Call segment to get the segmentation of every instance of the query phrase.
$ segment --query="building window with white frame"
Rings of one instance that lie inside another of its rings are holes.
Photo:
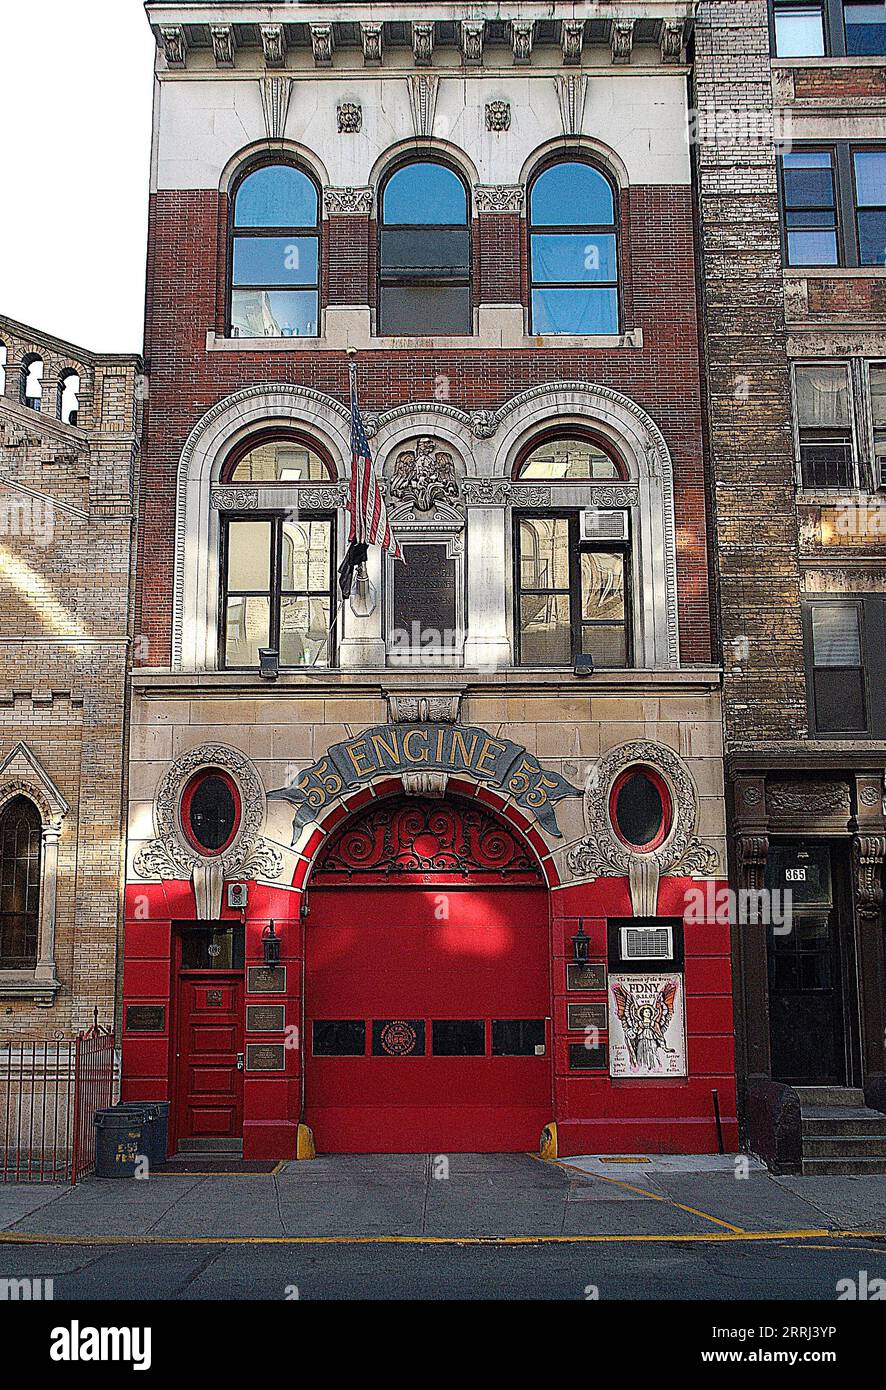
[[[796,363],[794,375],[796,425],[802,487],[808,490],[854,489],[857,484],[851,384],[848,363]]]

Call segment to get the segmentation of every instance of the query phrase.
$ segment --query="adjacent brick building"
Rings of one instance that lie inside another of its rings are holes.
[[[886,594],[886,369],[884,236],[886,19],[882,7],[822,0],[801,6],[766,0],[707,0],[697,11],[693,84],[700,134],[696,154],[718,610],[722,636],[727,773],[733,881],[738,888],[793,892],[793,928],[736,924],[734,934],[739,1061],[747,1143],[781,1166],[878,1172],[886,1162],[883,1123],[858,1107],[886,1105],[883,928]]]
[[[0,832],[4,877],[0,889],[0,1041],[14,1045],[64,1040],[98,1020],[104,1027],[114,1024],[123,868],[124,740],[125,685],[130,637],[130,579],[140,415],[140,361],[137,357],[94,353],[0,316]]]

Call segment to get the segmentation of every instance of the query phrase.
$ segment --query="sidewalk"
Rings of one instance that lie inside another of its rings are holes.
[[[429,1155],[324,1156],[309,1162],[285,1163],[275,1173],[209,1174],[158,1173],[145,1180],[87,1180],[75,1188],[28,1185],[0,1185],[0,1244],[34,1240],[120,1243],[400,1237],[433,1240],[532,1238],[725,1240],[829,1232],[886,1233],[886,1177],[774,1177],[752,1159],[746,1177],[736,1177],[736,1160],[730,1156],[710,1158],[663,1156],[628,1163],[587,1156],[549,1164],[529,1155]]]

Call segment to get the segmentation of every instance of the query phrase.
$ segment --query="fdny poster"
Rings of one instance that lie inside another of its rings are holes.
[[[614,974],[610,976],[609,1017],[610,1075],[614,1077],[643,1078],[687,1076],[683,983],[682,974],[663,974]]]

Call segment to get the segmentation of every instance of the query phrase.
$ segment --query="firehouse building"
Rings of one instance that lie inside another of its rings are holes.
[[[481,4],[165,3],[147,5],[157,47],[146,336],[147,406],[141,481],[123,992],[123,1097],[171,1099],[174,1147],[271,1158],[318,1152],[520,1150],[557,1145],[560,1153],[734,1150],[737,1144],[729,926],[712,911],[726,871],[719,672],[712,660],[686,67],[692,5],[670,0],[604,5]],[[403,563],[370,547],[368,582],[341,604],[336,575],[348,540],[349,349],[355,349],[362,415]]]

